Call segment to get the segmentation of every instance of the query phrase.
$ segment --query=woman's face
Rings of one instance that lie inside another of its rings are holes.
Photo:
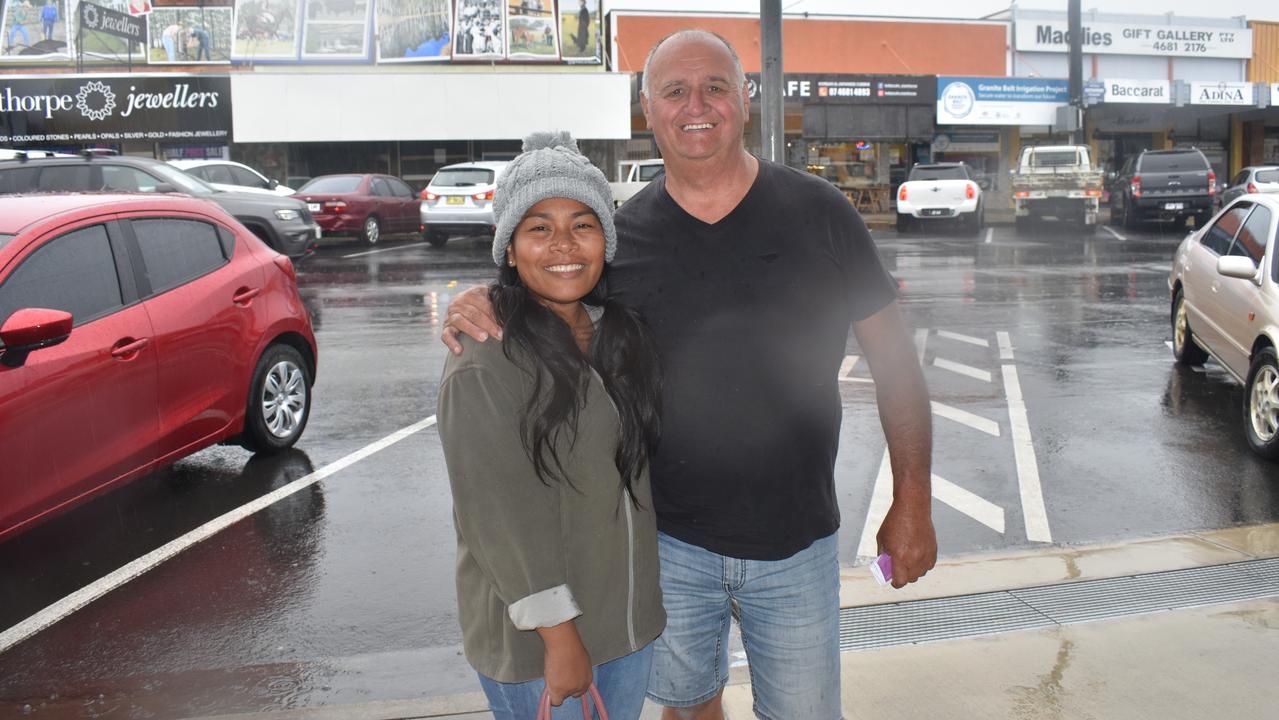
[[[587,205],[575,200],[564,198],[547,198],[530,207],[514,231],[511,245],[507,248],[508,263],[512,263],[526,288],[542,303],[567,320],[577,309],[576,304],[596,286],[603,271],[605,242],[603,228],[597,216]]]

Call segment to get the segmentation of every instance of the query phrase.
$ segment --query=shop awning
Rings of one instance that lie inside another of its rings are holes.
[[[517,139],[539,130],[568,130],[578,139],[628,139],[631,135],[629,73],[469,73],[291,74],[257,73],[233,75],[231,86],[235,141],[241,143],[266,142],[324,142]]]

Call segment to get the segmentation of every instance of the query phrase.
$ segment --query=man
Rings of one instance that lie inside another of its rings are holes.
[[[195,46],[196,51],[194,60],[197,62],[204,61],[211,61],[211,37],[205,26],[196,26],[191,32],[192,41]]]
[[[58,19],[58,9],[53,0],[47,0],[41,10],[41,17],[43,30],[44,40],[49,41],[53,40],[55,25]]]
[[[577,33],[572,36],[579,55],[585,52],[589,37],[591,14],[587,6],[586,0],[580,0],[580,7],[577,14],[578,24],[578,28]]]
[[[645,65],[641,106],[666,161],[665,172],[618,211],[619,248],[608,279],[610,296],[639,311],[650,325],[664,366],[662,442],[652,461],[653,502],[658,515],[662,590],[669,623],[656,648],[648,696],[666,706],[665,720],[722,719],[721,696],[728,670],[726,649],[731,614],[737,614],[751,670],[756,714],[771,720],[833,720],[840,717],[838,638],[839,578],[836,537],[839,519],[832,475],[842,411],[837,378],[850,324],[874,375],[879,411],[894,474],[894,500],[878,534],[879,546],[893,557],[893,586],[914,582],[934,565],[937,547],[930,512],[931,411],[915,349],[895,301],[896,286],[882,267],[864,224],[844,196],[817,177],[751,156],[741,141],[750,106],[740,61],[727,41],[706,31],[678,31],[655,45]],[[473,301],[483,293],[470,290],[450,308],[444,341],[456,351],[456,330],[481,338],[501,332]]]
[[[10,26],[6,51],[10,53],[15,51],[17,34],[21,34],[23,40],[22,44],[24,48],[30,46],[30,35],[25,25],[30,21],[31,8],[28,0],[22,0],[11,3],[12,7],[10,15]]]
[[[177,62],[179,59],[178,55],[179,51],[183,46],[183,40],[186,33],[186,27],[185,20],[181,20],[168,26],[162,31],[161,39],[166,55],[167,62]]]

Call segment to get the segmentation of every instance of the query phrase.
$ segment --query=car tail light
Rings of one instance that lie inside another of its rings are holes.
[[[340,213],[346,210],[347,206],[347,203],[343,201],[338,200],[336,201],[326,201],[323,205],[325,209]]]
[[[1142,193],[1141,184],[1141,177],[1138,175],[1134,175],[1130,183],[1131,192],[1134,197],[1140,197]]]
[[[1215,172],[1209,170],[1208,175],[1208,194],[1213,195],[1216,190],[1216,177]]]
[[[1090,189],[1085,191],[1085,195],[1088,197],[1102,197],[1102,191],[1098,189]]]
[[[434,201],[439,199],[439,195],[429,192],[424,189],[421,194],[421,198],[428,201]]]
[[[292,262],[287,256],[279,255],[274,258],[274,262],[294,283],[297,280],[296,271]]]
[[[965,195],[967,199],[974,199],[976,196],[976,186],[970,183],[965,186]]]
[[[472,195],[472,199],[478,201],[489,201],[493,200],[495,191],[491,190],[483,193]]]
[[[1029,191],[1016,191],[1014,194],[1015,197],[1020,198],[1029,198],[1030,194]]]
[[[1258,192],[1258,188],[1253,182],[1249,182],[1246,188],[1247,192],[1251,194]]]
[[[905,201],[907,198],[907,188],[904,184],[900,188],[898,197],[900,201]]]

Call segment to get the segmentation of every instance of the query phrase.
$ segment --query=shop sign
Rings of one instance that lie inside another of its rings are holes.
[[[228,76],[146,75],[122,76],[52,76],[45,78],[0,79],[0,145],[11,144],[80,143],[131,140],[229,142],[231,135],[230,81]]]
[[[786,73],[783,80],[783,90],[785,98],[819,103],[823,102],[853,104],[861,103],[930,104],[934,102],[937,82],[933,76],[826,75]],[[751,100],[758,100],[761,84],[760,74],[747,73],[747,89]]]
[[[1255,101],[1254,88],[1252,83],[1244,82],[1208,82],[1192,81],[1191,86],[1191,105],[1252,105]]]
[[[1168,104],[1171,102],[1170,83],[1165,80],[1145,80],[1107,79],[1104,82],[1105,90],[1103,101],[1109,103]]]
[[[978,125],[1050,125],[1055,122],[1057,108],[1070,102],[1067,80],[1030,78],[957,77],[938,76],[936,106],[937,124]]]
[[[998,131],[994,132],[963,132],[939,133],[932,139],[931,148],[933,153],[1000,152],[1000,137]]]
[[[1270,84],[1270,107],[1279,107],[1279,83]]]
[[[1252,33],[1251,29],[1138,23],[1084,23],[1081,29],[1082,50],[1086,54],[1112,54],[1249,59],[1252,55]],[[1014,29],[1015,49],[1021,52],[1044,52],[1069,53],[1070,37],[1067,21],[1032,20],[1018,19]]]
[[[146,36],[145,21],[131,15],[88,2],[81,2],[79,8],[79,15],[82,29],[86,31],[97,31],[126,40],[145,44]]]

